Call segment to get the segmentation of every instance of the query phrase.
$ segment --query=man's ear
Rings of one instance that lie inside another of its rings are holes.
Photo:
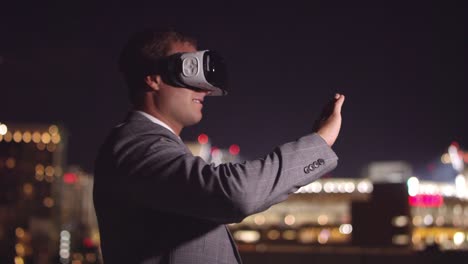
[[[162,83],[160,75],[149,75],[145,77],[145,82],[151,90],[158,91],[159,91],[161,83]]]

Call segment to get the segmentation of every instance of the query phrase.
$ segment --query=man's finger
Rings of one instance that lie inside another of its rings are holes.
[[[333,110],[335,114],[341,114],[342,105],[343,105],[345,98],[345,96],[341,94],[339,94],[334,106],[334,110]]]

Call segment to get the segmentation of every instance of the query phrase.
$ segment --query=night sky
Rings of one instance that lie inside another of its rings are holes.
[[[181,136],[186,141],[195,140],[199,133],[207,133],[215,146],[226,147],[233,143],[239,144],[243,155],[248,159],[262,156],[278,145],[309,133],[324,104],[337,92],[345,94],[342,131],[334,147],[340,159],[338,168],[332,172],[333,177],[361,177],[361,168],[371,161],[386,160],[405,160],[420,169],[437,160],[452,141],[458,141],[463,149],[468,149],[468,103],[466,35],[467,8],[449,1],[434,5],[421,1],[420,5],[406,1],[399,5],[393,1],[342,6],[337,2],[323,1],[285,2],[264,6],[252,6],[252,2],[218,3],[214,5],[184,4],[180,2],[165,6],[158,5],[161,1],[149,1],[144,4],[99,6],[84,5],[82,1],[58,1],[54,4],[1,4],[0,16],[0,122],[62,124],[68,129],[68,163],[80,165],[91,172],[97,150],[110,128],[121,121],[129,109],[126,87],[117,68],[117,59],[121,48],[132,33],[150,26],[170,26],[188,32],[199,40],[199,49],[217,49],[227,60],[230,76],[230,94],[226,97],[210,97],[205,101],[204,119],[200,124],[185,129]]]

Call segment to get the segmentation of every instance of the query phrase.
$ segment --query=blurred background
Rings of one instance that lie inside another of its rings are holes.
[[[345,94],[342,132],[333,147],[340,159],[336,170],[301,189],[288,200],[239,223],[229,225],[245,263],[309,263],[313,262],[390,263],[434,263],[468,256],[468,191],[467,187],[468,139],[466,43],[466,5],[453,2],[431,4],[426,2],[375,2],[346,4],[326,1],[256,4],[237,1],[228,3],[163,3],[152,1],[128,4],[85,4],[80,1],[52,2],[45,3],[2,3],[0,12],[0,263],[100,263],[99,233],[92,203],[93,163],[98,149],[109,130],[120,122],[130,109],[125,84],[117,69],[117,58],[122,47],[132,33],[146,27],[171,26],[189,33],[199,40],[199,49],[215,49],[226,58],[230,74],[229,95],[222,98],[206,98],[202,122],[183,131],[181,136],[194,154],[214,163],[239,162],[260,157],[278,145],[309,133],[323,106],[337,92]]]

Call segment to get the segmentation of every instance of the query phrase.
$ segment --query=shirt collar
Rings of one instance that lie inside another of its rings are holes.
[[[177,136],[173,129],[168,126],[167,124],[155,117],[145,112],[137,110],[134,110],[144,116],[154,123],[158,124],[159,125],[164,127],[169,130],[174,134]],[[178,137],[180,138],[179,135]]]

